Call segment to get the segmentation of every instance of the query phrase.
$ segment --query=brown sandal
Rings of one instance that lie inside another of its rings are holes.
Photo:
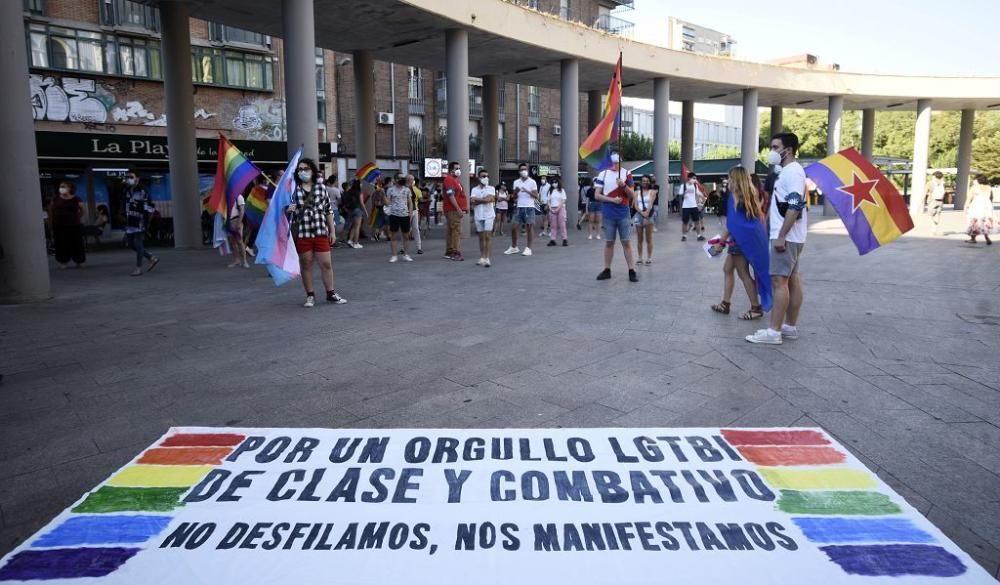
[[[741,316],[741,320],[756,320],[762,318],[764,314],[762,306],[758,305],[756,306],[752,306],[750,310],[749,310]]]
[[[723,314],[730,314],[730,302],[722,301],[718,304],[710,306],[713,311]]]

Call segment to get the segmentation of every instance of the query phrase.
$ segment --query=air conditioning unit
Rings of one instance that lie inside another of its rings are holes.
[[[378,112],[378,123],[385,125],[394,125],[394,114],[389,112]]]
[[[561,135],[561,125],[557,124],[553,126],[553,135],[557,136]]]

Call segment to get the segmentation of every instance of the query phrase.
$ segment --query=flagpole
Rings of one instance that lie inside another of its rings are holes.
[[[622,124],[622,110],[623,88],[623,81],[621,75],[621,67],[618,67],[618,81],[620,90],[619,93],[618,118],[617,124],[619,131],[618,142],[616,146],[619,150],[620,155],[621,142],[623,129]],[[620,66],[622,62],[622,53],[620,50],[618,64]]]

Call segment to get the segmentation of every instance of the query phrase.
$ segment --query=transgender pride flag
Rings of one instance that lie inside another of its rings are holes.
[[[295,185],[293,176],[302,155],[301,146],[295,153],[278,183],[273,196],[268,206],[255,241],[258,252],[255,260],[255,264],[264,264],[278,287],[300,276],[299,261],[298,255],[291,237],[290,225],[285,209],[294,202]]]

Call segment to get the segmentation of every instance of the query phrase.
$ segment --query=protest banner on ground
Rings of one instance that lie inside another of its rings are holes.
[[[777,428],[415,430],[175,428],[81,499],[0,562],[0,582],[46,580],[50,583],[139,584],[407,583],[414,585],[542,583],[608,584],[717,583],[765,584],[996,583],[981,567],[821,429]]]

